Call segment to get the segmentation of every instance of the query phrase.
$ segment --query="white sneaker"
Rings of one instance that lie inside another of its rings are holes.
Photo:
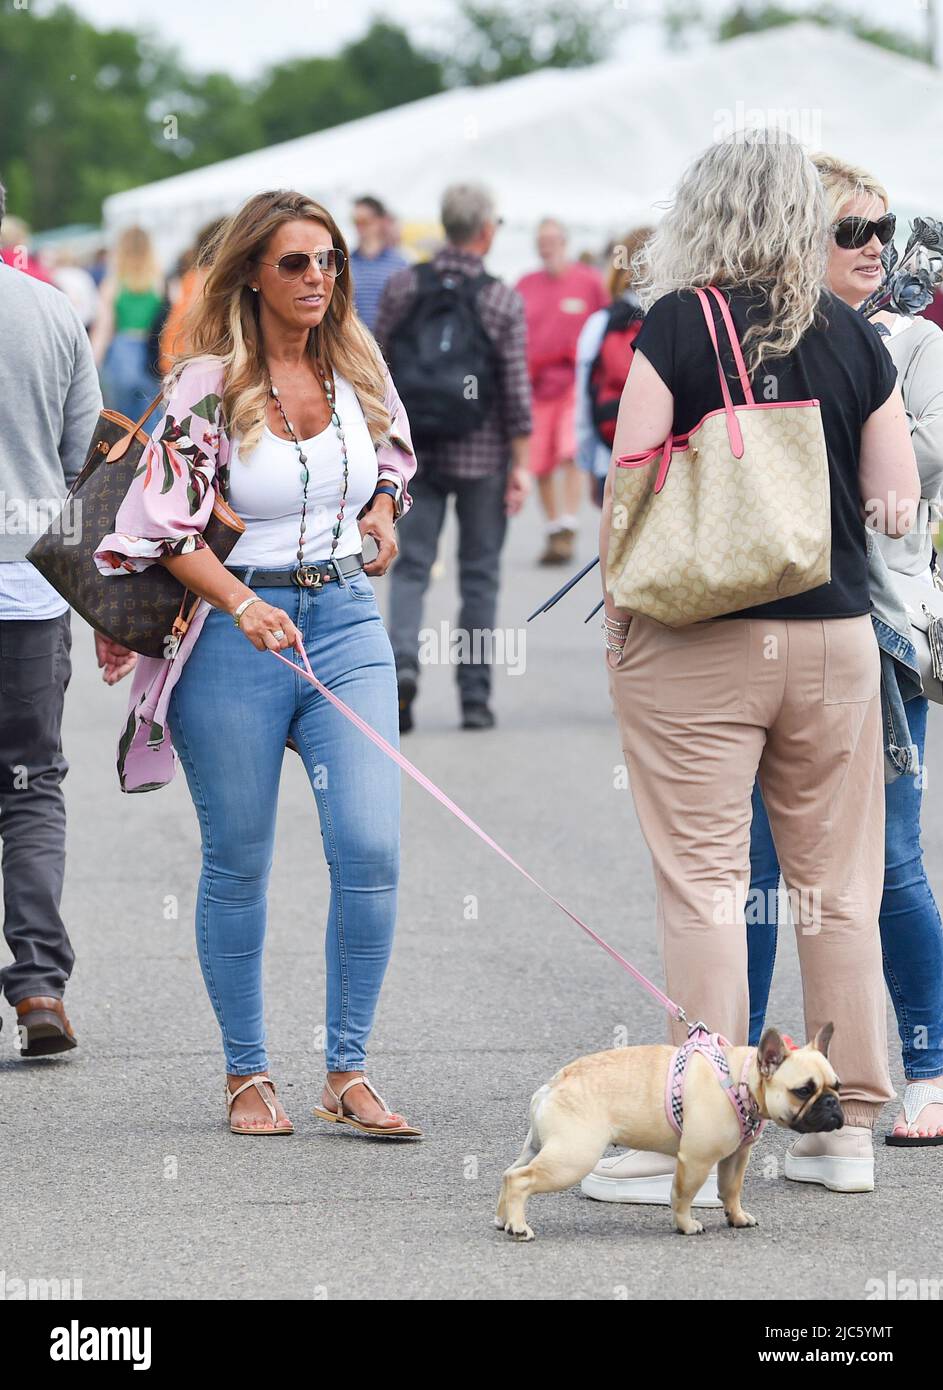
[[[593,1200],[670,1206],[675,1166],[675,1160],[665,1155],[631,1149],[614,1156],[602,1159],[591,1173],[582,1180],[581,1191]],[[710,1173],[691,1204],[697,1207],[719,1208],[723,1205],[718,1195],[716,1167]]]
[[[815,1133],[804,1135],[787,1150],[785,1157],[785,1176],[788,1180],[821,1184],[833,1192],[868,1192],[874,1189],[874,1163],[872,1131],[865,1127],[844,1125],[841,1129],[825,1133]]]

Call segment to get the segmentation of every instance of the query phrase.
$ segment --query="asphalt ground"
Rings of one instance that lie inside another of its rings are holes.
[[[197,824],[183,776],[161,791],[128,798],[119,792],[113,760],[128,688],[106,689],[95,666],[90,631],[76,618],[65,729],[69,831],[65,913],[78,957],[66,1000],[81,1046],[66,1058],[25,1063],[13,1052],[13,1013],[4,1003],[0,1046],[0,1165],[5,1174],[0,1259],[3,1278],[78,1280],[85,1299],[865,1299],[880,1281],[943,1277],[939,1196],[943,1148],[906,1152],[877,1145],[877,1190],[869,1195],[837,1195],[781,1177],[786,1135],[770,1127],[749,1167],[745,1204],[761,1221],[756,1230],[729,1231],[720,1212],[706,1212],[703,1238],[677,1237],[666,1209],[595,1204],[574,1191],[534,1198],[528,1212],[538,1240],[519,1246],[491,1226],[500,1175],[519,1150],[531,1091],[576,1055],[616,1045],[663,1040],[665,1024],[657,1006],[563,915],[417,785],[403,778],[403,857],[397,942],[375,1028],[369,1072],[385,1098],[425,1128],[423,1143],[390,1146],[321,1124],[309,1113],[322,1085],[323,937],[329,891],[314,803],[299,760],[286,754],[270,900],[266,985],[271,1068],[297,1130],[290,1140],[258,1141],[230,1136],[225,1123],[221,1045],[196,962],[192,923],[199,864]],[[622,757],[611,713],[598,623],[582,624],[599,593],[596,576],[526,629],[524,670],[496,670],[494,731],[460,732],[453,667],[426,665],[406,754],[549,888],[657,981],[652,873],[628,792],[615,784]],[[568,573],[538,568],[539,516],[534,498],[510,529],[498,623],[518,637],[526,616]],[[942,797],[932,770],[943,765],[943,720],[931,719],[924,838],[933,886],[943,892]],[[801,1038],[801,992],[793,942],[784,932],[768,1017]],[[430,627],[457,619],[453,522],[450,518],[425,616]],[[581,559],[595,553],[595,514],[582,516]],[[895,1084],[902,1080],[893,1021],[889,1018]]]

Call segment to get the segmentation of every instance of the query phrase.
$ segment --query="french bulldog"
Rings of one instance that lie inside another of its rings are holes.
[[[530,1126],[521,1154],[504,1174],[494,1224],[518,1241],[535,1238],[524,1213],[527,1200],[533,1193],[563,1190],[583,1180],[611,1145],[677,1156],[671,1203],[675,1228],[685,1236],[703,1232],[703,1225],[691,1216],[691,1202],[714,1166],[718,1164],[718,1189],[730,1227],[755,1227],[756,1219],[741,1207],[741,1191],[752,1144],[742,1143],[739,1119],[710,1062],[697,1052],[689,1059],[685,1084],[682,1134],[680,1138],[668,1120],[665,1107],[667,1072],[675,1050],[671,1045],[647,1045],[610,1050],[585,1056],[566,1066],[531,1097]],[[740,1046],[723,1047],[734,1083],[740,1081],[746,1061],[745,1081],[759,1116],[800,1134],[838,1129],[845,1123],[838,1095],[839,1080],[827,1056],[834,1026],[829,1022],[803,1047],[789,1047],[777,1029],[767,1027],[757,1049]]]

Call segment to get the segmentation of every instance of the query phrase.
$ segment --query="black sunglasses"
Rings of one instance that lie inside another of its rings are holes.
[[[340,249],[334,247],[312,253],[299,252],[287,253],[274,263],[256,258],[256,262],[274,267],[281,278],[287,281],[294,280],[305,274],[311,261],[315,262],[322,273],[333,277],[341,273],[346,262],[345,253]]]
[[[873,236],[877,236],[882,246],[886,246],[894,236],[896,228],[896,214],[888,213],[877,220],[869,220],[859,216],[850,216],[842,219],[834,225],[833,230],[836,243],[841,249],[863,249]]]

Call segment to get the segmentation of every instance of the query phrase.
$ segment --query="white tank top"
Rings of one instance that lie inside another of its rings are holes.
[[[226,560],[227,566],[254,565],[277,568],[296,564],[303,497],[302,469],[294,443],[276,435],[266,426],[260,441],[243,461],[237,440],[233,441],[230,458],[229,503],[247,527]],[[320,434],[301,442],[309,474],[304,560],[308,563],[329,558],[343,484],[343,458],[340,439],[332,421]],[[335,375],[336,404],[346,439],[349,475],[343,525],[335,553],[337,557],[361,553],[362,543],[356,516],[373,495],[379,477],[376,452],[355,390],[343,377]]]

